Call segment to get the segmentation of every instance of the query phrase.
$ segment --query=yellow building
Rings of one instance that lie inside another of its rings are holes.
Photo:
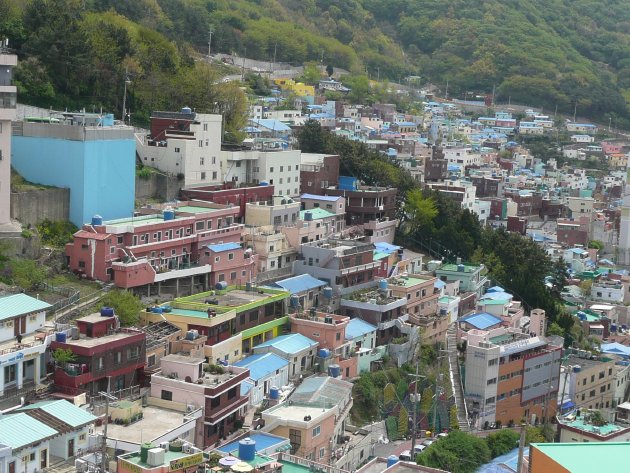
[[[308,85],[301,82],[296,82],[292,79],[284,78],[279,79],[274,79],[274,83],[279,86],[283,90],[288,90],[295,94],[295,95],[299,97],[310,96],[315,96],[315,90],[314,86]]]

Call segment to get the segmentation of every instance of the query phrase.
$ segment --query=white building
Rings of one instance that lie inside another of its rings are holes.
[[[0,298],[0,397],[6,397],[28,386],[35,388],[45,374],[45,353],[54,336],[54,331],[45,329],[46,317],[46,310],[52,306],[47,303],[24,294],[18,294]]]
[[[448,162],[448,164],[452,164],[459,165],[463,167],[474,165],[480,165],[482,161],[481,158],[481,153],[474,151],[469,148],[444,148],[444,157]]]
[[[0,225],[5,224],[10,222],[10,193],[11,171],[11,121],[16,120],[16,87],[11,85],[12,75],[12,68],[17,65],[17,56],[13,54],[4,53],[0,44]]]
[[[39,402],[19,409],[0,417],[0,472],[7,473],[33,473],[42,471],[51,466],[52,459],[56,462],[70,459],[88,447],[88,432],[96,421],[96,417],[71,403],[65,400],[52,400]]]
[[[271,151],[247,150],[245,151],[221,151],[220,155],[223,172],[223,180],[227,182],[248,183],[259,184],[265,182],[274,186],[277,195],[295,197],[300,194],[300,172],[301,150]]]
[[[137,135],[137,151],[143,164],[172,175],[183,175],[183,183],[184,187],[222,182],[221,164],[220,160],[222,120],[222,115],[199,114],[191,112],[189,108],[183,108],[181,112],[154,112],[151,117],[152,125],[152,131],[156,136]]]
[[[595,141],[595,137],[588,135],[571,135],[570,138],[571,141],[577,143],[591,143]]]
[[[250,373],[249,379],[242,384],[242,394],[249,394],[249,403],[253,406],[257,406],[261,404],[266,396],[268,396],[272,387],[279,388],[288,384],[289,380],[289,362],[285,359],[273,353],[265,353],[263,354],[251,355],[235,363],[235,366],[249,369]]]

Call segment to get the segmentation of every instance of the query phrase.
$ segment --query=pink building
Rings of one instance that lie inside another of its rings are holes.
[[[177,295],[183,292],[196,292],[207,289],[212,282],[220,280],[220,276],[229,281],[232,272],[237,272],[237,279],[243,280],[250,277],[249,272],[256,268],[251,263],[251,253],[234,247],[231,259],[217,261],[208,246],[239,242],[245,225],[233,223],[240,209],[217,204],[201,202],[182,202],[172,207],[142,208],[129,218],[106,221],[97,216],[74,235],[74,241],[66,245],[66,254],[71,271],[88,278],[106,282],[113,281],[118,288],[143,288],[149,296],[154,286],[160,294],[162,282],[168,281],[169,288]]]
[[[151,376],[151,390],[150,395],[160,405],[167,408],[179,404],[189,407],[203,410],[203,415],[198,420],[195,443],[199,448],[204,448],[213,444],[236,430],[236,424],[241,421],[243,411],[247,404],[247,397],[241,395],[241,384],[250,376],[249,369],[230,366],[223,372],[212,372],[204,370],[204,359],[172,354],[161,359],[161,371]]]
[[[352,349],[352,343],[346,339],[346,329],[351,317],[317,312],[313,309],[308,312],[296,313],[290,316],[292,333],[299,333],[319,343],[318,359],[320,357],[320,367],[324,372],[330,364],[339,364],[342,379],[352,379],[358,375],[358,359]]]

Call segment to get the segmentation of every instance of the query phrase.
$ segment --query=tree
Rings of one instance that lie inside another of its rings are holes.
[[[107,293],[101,302],[101,307],[112,307],[115,313],[123,326],[128,326],[137,325],[139,318],[139,313],[142,309],[143,305],[139,298],[129,291],[120,289],[116,289]]]
[[[398,417],[398,432],[400,439],[406,436],[408,431],[409,425],[408,427],[409,419],[409,413],[405,407],[401,407]]]
[[[459,426],[457,412],[457,407],[454,403],[450,408],[449,415],[449,427],[451,430],[455,430],[459,429]]]
[[[303,74],[301,77],[302,82],[309,85],[314,85],[318,84],[321,77],[321,73],[318,65],[313,62],[309,62],[304,65]]]
[[[25,290],[31,290],[36,289],[39,284],[43,283],[46,277],[46,273],[44,269],[38,265],[34,260],[20,259],[15,259],[10,261],[9,265],[11,274],[11,279],[13,283]]]
[[[420,407],[422,412],[428,413],[431,408],[433,401],[433,391],[430,387],[426,387],[422,392],[421,396]]]
[[[413,189],[407,192],[403,214],[404,220],[401,224],[407,233],[415,233],[419,228],[432,225],[433,219],[437,216],[438,212],[435,202],[431,196],[425,196],[421,189]]]
[[[604,249],[604,243],[598,240],[590,240],[588,243],[588,248],[591,249],[595,249],[600,250],[600,251]]]
[[[76,356],[71,349],[57,348],[52,353],[52,357],[57,364],[62,367],[65,367],[67,363],[75,362]]]
[[[590,297],[591,293],[591,289],[593,284],[593,280],[589,279],[584,279],[579,285],[581,292],[584,297]]]
[[[552,322],[547,329],[546,335],[551,336],[559,336],[564,337],[565,333],[562,327],[559,326],[557,322]]]
[[[490,434],[486,439],[492,457],[494,458],[509,452],[517,446],[519,440],[520,434],[514,430],[508,429],[503,429],[498,432]]]
[[[542,443],[546,441],[545,437],[543,433],[542,429],[534,426],[526,426],[526,433],[525,442],[527,446],[531,443]]]
[[[383,399],[386,406],[396,402],[396,390],[393,384],[392,383],[388,383],[385,387],[383,393],[384,391]]]
[[[320,123],[315,120],[307,120],[300,130],[297,136],[300,148],[304,153],[327,153],[326,144],[327,133],[322,128]]]
[[[488,462],[491,458],[490,450],[485,440],[470,434],[455,430],[450,433],[446,438],[434,443],[420,455],[417,456],[417,463],[421,465],[438,468],[454,473],[474,473],[480,465]]]

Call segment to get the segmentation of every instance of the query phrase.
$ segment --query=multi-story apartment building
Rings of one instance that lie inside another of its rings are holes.
[[[265,185],[237,187],[231,182],[227,182],[223,184],[214,186],[196,186],[192,188],[182,189],[180,193],[181,200],[199,200],[229,206],[231,205],[239,208],[239,212],[235,217],[235,222],[244,224],[246,207],[247,203],[268,201],[272,200],[274,193],[274,185]]]
[[[151,308],[141,313],[141,322],[146,323],[157,323],[165,319],[185,332],[190,332],[206,337],[203,355],[211,361],[217,363],[230,363],[238,360],[243,356],[251,352],[254,347],[283,333],[288,322],[287,311],[287,304],[290,293],[281,290],[247,286],[229,286],[225,289],[206,292],[187,297],[176,299],[162,306]]]
[[[607,358],[603,361],[572,355],[566,358],[560,378],[560,397],[572,401],[576,408],[601,409],[609,409],[614,407],[614,396],[616,385],[616,369],[614,360]]]
[[[305,243],[300,246],[300,256],[294,264],[294,273],[299,274],[308,274],[325,282],[332,287],[335,295],[347,293],[372,286],[374,278],[384,276],[388,269],[386,260],[374,261],[374,245],[351,240],[326,240],[322,240]]]
[[[346,200],[346,225],[351,226],[365,224],[373,220],[377,220],[387,218],[390,220],[395,220],[396,212],[396,203],[397,189],[374,186],[360,186],[358,181],[355,177],[340,176],[338,186],[325,189],[325,195],[334,196],[343,196]]]
[[[199,114],[184,106],[180,112],[172,112],[156,111],[151,114],[151,130],[148,136],[139,136],[137,151],[143,164],[156,168],[168,174],[183,176],[183,186],[199,185],[222,182],[220,155],[222,132],[222,115]]]
[[[467,334],[465,388],[465,395],[479,427],[498,421],[505,425],[511,422],[518,423],[523,418],[530,422],[553,418],[556,411],[556,400],[558,389],[563,340],[558,337],[534,337],[504,328],[498,328],[491,331],[472,329]]]
[[[263,412],[263,417],[265,424],[264,430],[273,434],[289,438],[291,446],[291,454],[313,461],[328,463],[338,446],[342,444],[347,417],[352,406],[352,383],[326,376],[317,376],[305,379],[289,398],[289,402],[280,404]]]
[[[454,281],[459,281],[460,293],[468,292],[472,292],[476,294],[478,298],[482,295],[484,288],[489,285],[489,281],[484,272],[484,265],[463,264],[459,262],[456,264],[445,264],[435,270],[436,277],[445,282]]]
[[[53,354],[56,349],[70,350],[74,356],[74,361],[67,363],[58,363],[55,369],[54,379],[55,389],[65,394],[75,395],[83,393],[94,395],[101,391],[116,391],[143,384],[146,349],[146,333],[133,329],[121,328],[118,319],[110,308],[103,308],[100,312],[77,319],[77,328],[70,337],[58,337],[49,345]]]
[[[244,244],[252,248],[254,253],[257,257],[257,271],[260,281],[264,278],[276,276],[282,276],[291,274],[291,268],[293,263],[296,259],[298,254],[296,246],[290,244],[289,240],[285,231],[286,227],[275,228],[272,224],[262,226],[250,226],[243,235]]]
[[[204,359],[172,354],[161,359],[161,371],[151,376],[151,397],[160,400],[159,405],[168,408],[170,404],[184,404],[203,411],[203,415],[197,421],[195,445],[201,448],[210,446],[236,430],[235,424],[237,420],[241,420],[243,411],[247,404],[247,397],[242,394],[242,386],[251,373],[248,369],[231,366],[225,368],[223,372],[209,370],[204,363]]]
[[[31,182],[70,189],[69,220],[79,227],[90,220],[93,215],[99,214],[106,219],[116,219],[131,216],[135,202],[135,141],[132,127],[116,124],[112,114],[102,114],[54,112],[49,123],[18,122],[13,130],[12,149],[12,166],[26,179]]]
[[[339,178],[339,169],[340,157],[337,155],[333,155],[306,153],[301,153],[300,176],[300,194],[316,194],[323,195],[327,188],[333,186],[337,186]]]
[[[0,225],[10,223],[11,162],[11,122],[16,119],[16,107],[17,93],[16,86],[12,85],[12,70],[17,64],[17,55],[5,51],[2,44],[0,44]]]
[[[45,374],[46,363],[45,354],[54,336],[53,327],[45,328],[46,318],[46,310],[51,307],[48,303],[31,297],[25,294],[17,294],[0,298],[0,397],[7,400],[16,396],[16,404],[19,403],[19,396],[29,390],[35,388]]]
[[[311,310],[307,312],[298,312],[290,316],[292,332],[301,334],[319,343],[318,360],[320,372],[327,372],[330,365],[339,365],[341,379],[352,379],[358,375],[358,358],[356,353],[352,350],[353,346],[351,342],[346,339],[346,328],[350,320],[349,317]]]
[[[288,197],[297,197],[300,193],[300,172],[301,154],[300,150],[285,150],[281,147],[275,151],[269,151],[246,149],[234,151],[226,150],[221,151],[222,168],[224,176],[223,180],[227,182],[261,184],[265,183],[274,186],[276,195]]]
[[[244,249],[235,247],[224,257],[212,254],[208,246],[240,242],[243,225],[233,223],[239,208],[204,202],[182,202],[171,207],[167,206],[162,210],[154,208],[142,208],[132,217],[104,222],[98,215],[74,235],[74,241],[66,245],[69,269],[88,278],[106,282],[112,281],[120,288],[130,288],[150,294],[152,290],[162,291],[162,282],[168,281],[169,292],[178,295],[182,292],[192,293],[209,288],[211,282],[223,280],[232,282],[247,281],[250,276],[249,272],[256,269],[254,255]],[[237,280],[231,280],[232,272],[236,272]]]
[[[245,224],[253,227],[266,226],[273,225],[276,229],[283,225],[297,224],[296,223],[300,215],[300,202],[287,197],[277,196],[276,194],[271,200],[267,201],[254,202],[246,204],[245,219]]]

